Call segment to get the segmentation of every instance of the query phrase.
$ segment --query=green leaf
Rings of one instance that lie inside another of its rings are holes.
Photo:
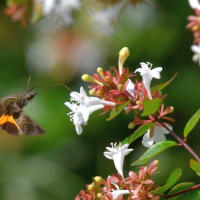
[[[198,176],[200,176],[200,162],[197,161],[193,159],[190,159],[189,164],[192,170],[193,169],[195,171]]]
[[[134,165],[138,165],[143,164],[152,159],[167,149],[171,147],[176,146],[177,143],[173,141],[167,140],[166,140],[155,144],[148,149],[139,159],[132,163],[132,167]]]
[[[150,129],[153,125],[153,123],[149,123],[147,124],[141,125],[137,130],[124,140],[123,140],[122,144],[126,144],[126,143],[130,144],[134,142],[135,140],[141,136]]]
[[[184,183],[180,183],[173,187],[168,194],[168,195],[173,194],[174,194],[181,191],[191,187],[195,184],[192,182],[182,182]],[[180,196],[181,195],[170,198],[170,200],[177,200]]]
[[[167,180],[164,186],[160,187],[152,192],[154,193],[152,194],[159,194],[163,193],[173,186],[179,179],[182,174],[182,170],[179,168],[180,169],[175,169],[171,174]]]
[[[151,115],[155,113],[160,107],[162,102],[162,99],[150,99],[152,100],[145,99],[143,104],[144,108],[144,110],[141,115],[142,117]]]
[[[163,89],[167,86],[176,78],[177,74],[177,72],[171,79],[166,82],[155,86],[151,88],[151,93],[153,94],[157,91],[159,91]]]
[[[190,119],[187,123],[184,129],[184,137],[185,139],[192,130],[195,126],[199,120],[200,118],[200,109],[198,109],[195,113]]]
[[[129,104],[129,100],[127,103],[120,105],[114,107],[111,111],[109,117],[105,120],[109,121],[113,119],[123,111],[125,107]]]

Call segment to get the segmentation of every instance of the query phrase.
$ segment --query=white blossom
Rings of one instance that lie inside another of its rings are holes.
[[[103,105],[107,105],[114,106],[115,104],[114,102],[106,101],[96,97],[88,96],[83,87],[80,87],[80,93],[74,91],[70,93],[71,99],[71,101],[75,101],[77,103],[87,106],[102,104]]]
[[[87,125],[88,120],[90,115],[94,112],[100,109],[104,108],[104,105],[108,105],[113,106],[115,105],[115,103],[108,101],[103,100],[96,97],[88,97],[83,87],[80,88],[80,93],[74,91],[70,93],[71,98],[71,102],[67,102],[63,103],[71,110],[71,112],[67,114],[70,116],[70,120],[73,121],[74,124],[76,129],[77,134],[80,135],[82,132],[82,125]]]
[[[146,88],[149,98],[152,99],[152,97],[150,87],[151,82],[153,78],[160,79],[161,75],[160,77],[160,72],[162,71],[162,67],[158,67],[153,69],[150,68],[152,68],[152,64],[148,62],[146,63],[142,62],[141,64],[140,62],[141,68],[136,69],[134,73],[139,72],[143,79],[144,87]]]
[[[189,4],[192,9],[199,9],[200,11],[200,5],[199,0],[189,0]]]
[[[200,64],[200,43],[197,45],[192,45],[191,48],[192,52],[193,50],[194,55],[192,59],[194,62],[198,62],[199,66]]]
[[[143,137],[142,144],[146,147],[150,147],[155,143],[157,143],[161,141],[166,140],[166,136],[164,135],[169,134],[169,131],[165,128],[158,125],[155,125],[147,131],[144,135]],[[169,129],[172,130],[172,128],[173,127],[169,126]]]
[[[87,125],[87,122],[89,118],[90,114],[91,114],[96,111],[103,108],[104,106],[102,104],[89,106],[88,107],[84,105],[78,105],[74,103],[67,102],[63,103],[72,111],[67,114],[70,116],[70,120],[74,123],[77,134],[79,135],[81,134],[83,130],[82,129],[82,125]]]
[[[129,79],[128,80],[128,84],[126,86],[126,90],[125,88],[126,92],[127,92],[132,96],[134,96],[134,92],[135,86],[133,82]]]
[[[115,167],[120,175],[123,177],[124,177],[123,175],[123,171],[124,157],[130,153],[130,152],[134,150],[132,149],[128,149],[129,144],[124,144],[123,146],[119,145],[116,144],[118,143],[112,144],[114,143],[111,143],[111,147],[106,147],[107,151],[108,152],[104,152],[104,156],[109,159],[112,159],[114,162]]]

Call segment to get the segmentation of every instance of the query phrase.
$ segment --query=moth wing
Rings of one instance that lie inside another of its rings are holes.
[[[24,135],[29,135],[31,136],[40,135],[44,133],[44,130],[35,122],[31,119],[23,112],[21,112],[19,118],[16,119],[16,121],[21,130]]]
[[[12,115],[7,115],[3,114],[0,118],[0,125],[1,129],[5,131],[9,134],[18,136],[19,135],[22,133],[21,129],[18,125],[16,121],[13,117]]]

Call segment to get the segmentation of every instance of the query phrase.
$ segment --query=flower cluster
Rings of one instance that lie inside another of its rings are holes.
[[[156,188],[154,181],[151,178],[157,169],[158,165],[158,160],[153,161],[150,165],[140,168],[139,172],[137,173],[133,171],[129,171],[128,176],[124,179],[122,170],[123,166],[124,156],[131,152],[133,149],[128,149],[128,145],[118,146],[112,144],[112,148],[108,147],[106,148],[110,151],[103,154],[108,158],[113,160],[117,170],[118,170],[118,174],[114,174],[110,176],[109,175],[105,181],[102,177],[97,176],[93,178],[93,182],[86,186],[86,191],[82,190],[79,194],[74,200],[97,200],[95,199],[104,200],[121,200],[125,199],[144,200],[160,200],[160,195],[155,195],[151,192]],[[121,167],[119,167],[121,163]]]
[[[200,64],[200,4],[198,0],[189,0],[189,4],[194,11],[195,15],[192,15],[188,16],[189,25],[188,23],[187,27],[188,29],[193,32],[194,42],[193,40],[194,45],[191,46],[191,50],[192,50],[194,54],[193,58],[192,58],[194,62],[198,62],[199,66]]]
[[[149,123],[153,123],[152,128],[147,131],[143,138],[142,142],[145,147],[149,147],[155,143],[166,139],[165,134],[170,132],[163,128],[159,122],[161,120],[173,121],[173,119],[167,115],[174,110],[171,106],[165,108],[163,102],[157,112],[144,117],[142,115],[145,102],[152,101],[156,99],[162,102],[166,95],[162,95],[160,91],[151,89],[151,82],[153,78],[160,79],[160,74],[163,67],[159,67],[152,69],[152,64],[148,62],[146,63],[140,63],[141,67],[135,70],[135,73],[130,73],[128,69],[123,66],[130,53],[127,47],[125,47],[119,52],[118,69],[112,67],[113,72],[108,70],[104,71],[101,67],[97,68],[97,72],[91,76],[85,73],[82,77],[83,81],[92,83],[89,87],[90,89],[89,94],[94,96],[88,96],[82,86],[79,93],[75,92],[71,92],[71,102],[66,102],[65,104],[72,112],[69,113],[71,120],[74,124],[78,135],[82,134],[82,126],[87,124],[90,114],[97,110],[102,109],[106,112],[111,111],[110,114],[117,112],[120,107],[124,108],[125,112],[128,113],[134,111],[134,120],[129,124],[129,128],[132,128],[136,125],[140,125]],[[137,80],[136,73],[141,74],[142,81]],[[172,127],[166,122],[165,125],[172,129]],[[136,80],[132,82],[131,77]]]
[[[82,75],[82,80],[91,83],[90,88],[89,94],[95,96],[99,99],[102,99],[110,102],[114,102],[115,106],[105,106],[104,108],[105,112],[111,111],[111,113],[117,111],[121,106],[124,107],[125,112],[128,113],[131,111],[134,111],[134,120],[129,124],[129,128],[132,128],[136,125],[140,125],[148,123],[154,123],[162,119],[169,121],[173,121],[173,118],[166,116],[174,110],[171,106],[165,108],[163,103],[160,108],[156,113],[148,115],[146,118],[141,116],[141,114],[144,110],[144,105],[146,101],[150,101],[154,99],[158,99],[162,102],[166,95],[162,95],[160,91],[151,89],[151,82],[153,78],[160,79],[160,74],[162,70],[162,67],[159,67],[152,69],[152,64],[148,62],[144,63],[145,62],[140,63],[141,67],[135,70],[135,73],[130,73],[128,68],[123,67],[126,60],[130,54],[128,49],[129,48],[125,47],[119,52],[118,69],[111,67],[112,71],[108,70],[104,70],[101,67],[97,68],[97,73],[94,73],[93,76],[86,74]],[[143,144],[147,144],[144,146],[149,146],[149,144],[160,140],[166,137],[162,134],[166,132],[161,129],[161,131],[153,131],[158,129],[156,127],[162,126],[158,123],[150,130],[151,134],[147,133],[144,138],[145,140]],[[142,76],[142,81],[136,78],[136,73],[138,73]],[[154,135],[160,135],[157,132],[161,133],[161,137],[157,137]],[[134,81],[131,80],[133,77]]]

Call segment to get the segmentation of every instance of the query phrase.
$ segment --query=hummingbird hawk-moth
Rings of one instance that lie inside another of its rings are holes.
[[[37,92],[33,91],[30,89],[28,90],[26,90],[26,92],[18,94],[12,94],[8,96],[1,98],[0,99],[0,126],[3,130],[12,135],[17,135],[15,136],[21,135],[21,134],[34,136],[35,135],[40,135],[44,132],[42,128],[35,122],[31,119],[23,112],[23,108],[36,96]],[[28,84],[30,81],[29,79]]]

